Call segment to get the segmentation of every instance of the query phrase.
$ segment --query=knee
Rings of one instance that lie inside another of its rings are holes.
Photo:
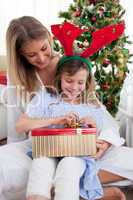
[[[75,176],[81,176],[81,175],[85,169],[85,163],[82,159],[74,157],[66,157],[62,159],[58,165],[57,170],[59,170],[60,175],[61,173],[61,172],[68,177],[68,176],[72,176],[73,174],[73,178]]]
[[[54,159],[45,157],[40,157],[42,158],[37,158],[33,160],[32,165],[32,171],[34,168],[35,171],[38,170],[36,171],[41,170],[45,171],[55,168],[56,163],[55,163]]]
[[[67,169],[70,170],[74,170],[75,169],[76,170],[79,166],[80,168],[84,166],[84,161],[80,158],[76,157],[78,158],[74,157],[64,157],[60,162],[59,164],[63,166],[67,171]]]

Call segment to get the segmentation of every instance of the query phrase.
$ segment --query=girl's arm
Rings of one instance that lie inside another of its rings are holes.
[[[69,125],[75,121],[76,121],[76,119],[75,114],[71,113],[68,113],[67,115],[59,117],[53,118],[32,118],[30,117],[26,114],[22,114],[16,124],[16,130],[18,133],[22,133],[24,131],[28,132],[29,131],[36,128],[47,127],[53,125]]]

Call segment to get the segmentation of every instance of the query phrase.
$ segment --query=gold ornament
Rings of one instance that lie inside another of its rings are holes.
[[[124,63],[124,59],[122,58],[120,58],[117,60],[118,64],[122,65]]]
[[[118,56],[120,58],[124,58],[124,55],[121,53],[119,53]]]

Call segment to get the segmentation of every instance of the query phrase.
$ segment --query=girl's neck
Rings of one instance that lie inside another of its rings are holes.
[[[80,99],[81,101],[80,97],[78,97],[74,99],[69,99],[65,96],[62,97],[62,98],[64,102],[71,103],[69,104],[77,105],[81,103],[81,102]]]

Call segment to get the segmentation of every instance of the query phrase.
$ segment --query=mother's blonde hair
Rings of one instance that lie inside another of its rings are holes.
[[[23,86],[25,90],[29,92],[36,91],[38,88],[38,81],[35,72],[35,67],[28,62],[22,54],[21,56],[21,50],[24,44],[35,39],[35,40],[42,39],[48,39],[51,43],[51,39],[49,31],[47,30],[43,24],[33,17],[29,16],[25,16],[18,18],[11,21],[7,30],[6,36],[7,50],[8,70],[9,78],[12,84],[16,86],[19,85],[19,86]]]

